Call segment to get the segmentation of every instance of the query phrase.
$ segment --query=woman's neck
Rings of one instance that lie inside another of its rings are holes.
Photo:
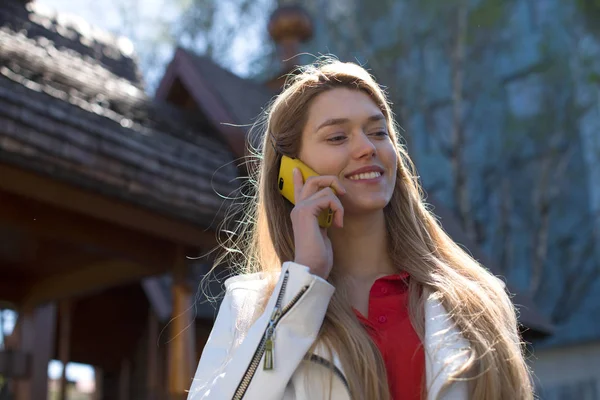
[[[392,274],[396,272],[389,254],[387,234],[383,210],[372,214],[357,216],[344,216],[344,229],[330,229],[329,236],[332,243],[334,255],[334,267],[337,276],[345,280],[372,282],[380,276]]]

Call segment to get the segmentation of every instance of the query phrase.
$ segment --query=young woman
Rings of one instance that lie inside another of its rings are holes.
[[[242,399],[249,400],[282,399],[454,399],[533,399],[529,370],[523,357],[514,309],[501,281],[484,269],[449,238],[426,207],[412,163],[400,142],[391,109],[382,90],[366,70],[355,64],[329,60],[316,66],[309,66],[293,77],[269,108],[260,155],[260,166],[250,181],[257,184],[255,195],[235,238],[233,253],[242,267],[239,275],[225,282],[226,293],[191,386],[188,399]],[[321,175],[304,180],[297,170],[294,176],[295,206],[284,198],[277,187],[280,162],[283,155],[299,159]],[[334,211],[332,227],[320,228],[318,218],[322,210]]]

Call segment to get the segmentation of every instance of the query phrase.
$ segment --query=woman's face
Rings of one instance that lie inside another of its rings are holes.
[[[366,213],[381,209],[387,205],[393,193],[396,179],[397,155],[387,128],[387,122],[381,111],[365,92],[345,88],[335,88],[320,94],[311,102],[308,112],[308,119],[302,133],[302,141],[298,158],[320,174],[337,176],[348,193],[340,198],[346,215]]]

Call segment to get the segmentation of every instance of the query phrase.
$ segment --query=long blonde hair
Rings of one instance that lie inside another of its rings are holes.
[[[424,338],[424,288],[437,295],[456,326],[470,343],[469,355],[462,367],[455,371],[450,381],[469,378],[472,397],[476,399],[529,399],[533,397],[529,370],[524,360],[514,307],[499,280],[480,265],[448,236],[428,209],[413,164],[400,140],[392,112],[384,92],[365,69],[355,64],[327,58],[316,64],[303,67],[288,79],[281,94],[269,105],[262,121],[256,122],[254,132],[260,136],[260,143],[252,149],[259,162],[252,163],[241,216],[239,212],[233,212],[238,224],[222,245],[228,250],[219,260],[235,266],[238,273],[262,272],[270,283],[265,298],[272,293],[283,261],[294,260],[293,231],[289,215],[293,207],[279,194],[277,184],[279,162],[282,154],[294,157],[299,153],[301,133],[306,122],[310,102],[321,93],[333,88],[344,87],[362,91],[370,96],[386,118],[390,135],[398,155],[397,179],[393,195],[385,210],[390,255],[395,265],[410,273],[409,291],[410,317],[419,338]],[[325,344],[329,351],[339,355],[353,399],[390,399],[382,357],[351,309],[347,293],[337,289],[328,308],[317,342]],[[338,278],[333,271],[329,279],[334,285]]]

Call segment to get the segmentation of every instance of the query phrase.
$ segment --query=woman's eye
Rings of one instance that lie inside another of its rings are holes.
[[[373,135],[376,136],[388,136],[388,135],[387,131],[377,131],[379,132],[374,132]]]
[[[343,140],[347,138],[346,137],[345,135],[338,135],[331,137],[327,139],[328,141],[333,142],[338,142]]]

